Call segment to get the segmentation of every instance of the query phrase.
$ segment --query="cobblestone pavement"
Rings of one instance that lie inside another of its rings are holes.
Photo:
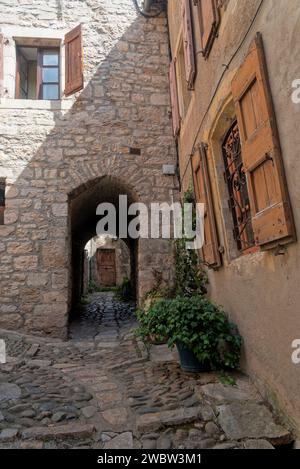
[[[6,340],[9,362],[0,366],[0,448],[103,448],[184,449],[271,448],[290,444],[293,439],[291,433],[281,425],[246,377],[236,374],[237,385],[233,387],[221,384],[216,373],[193,375],[182,372],[175,356],[163,346],[152,347],[150,353],[136,338],[134,332],[136,325],[134,314],[134,305],[118,302],[112,293],[99,293],[90,296],[90,302],[84,309],[81,317],[70,324],[70,340],[64,343],[0,331],[0,337]]]

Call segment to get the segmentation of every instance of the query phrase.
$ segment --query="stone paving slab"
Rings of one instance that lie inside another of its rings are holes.
[[[200,391],[203,395],[212,399],[220,403],[223,403],[235,401],[249,401],[262,402],[263,400],[262,398],[256,390],[253,385],[250,385],[250,383],[245,383],[240,379],[236,386],[226,385],[219,383],[213,383],[202,386]]]
[[[175,410],[165,411],[153,413],[142,415],[137,418],[137,429],[141,432],[156,430],[162,427],[167,426],[177,426],[192,422],[193,422],[199,418],[201,414],[201,409],[197,407],[195,408],[179,408]]]
[[[234,403],[217,407],[218,414],[218,422],[228,438],[239,440],[259,437],[267,440],[276,445],[285,445],[291,443],[292,441],[291,433],[280,425],[275,423],[274,418],[269,410],[266,406],[251,402],[239,403]]]
[[[91,436],[95,430],[95,426],[91,424],[67,424],[65,425],[55,426],[46,428],[42,427],[35,427],[23,430],[21,435],[23,439],[36,439],[40,440],[55,439],[61,439],[69,437],[77,438],[81,438]]]
[[[133,448],[154,449],[202,449],[254,448],[269,449],[290,443],[293,438],[287,428],[281,426],[248,379],[241,374],[234,374],[236,386],[227,386],[221,383],[216,373],[189,374],[182,371],[174,354],[163,346],[151,348],[150,353],[136,337],[134,331],[136,324],[132,306],[117,301],[112,294],[101,293],[93,295],[85,313],[71,328],[71,340],[64,342],[29,337],[21,334],[6,334],[1,331],[1,336],[7,340],[10,362],[0,366],[0,448],[68,448],[123,449]],[[104,345],[114,343],[113,347]]]

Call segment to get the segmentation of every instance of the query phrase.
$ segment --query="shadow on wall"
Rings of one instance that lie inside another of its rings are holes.
[[[7,133],[3,137],[4,154],[2,172],[7,178],[5,225],[0,227],[1,241],[1,264],[0,327],[11,329],[23,329],[27,332],[65,338],[67,334],[68,312],[71,306],[72,286],[76,289],[76,266],[73,261],[73,279],[71,273],[72,250],[83,250],[84,245],[95,233],[95,206],[102,200],[113,201],[120,192],[128,194],[132,200],[169,202],[175,185],[173,177],[163,176],[161,172],[162,163],[175,163],[175,151],[169,114],[168,63],[168,41],[165,16],[149,20],[136,15],[132,1],[127,0],[128,8],[120,22],[130,19],[130,23],[104,59],[99,43],[101,27],[95,22],[88,25],[90,40],[86,61],[95,60],[99,51],[101,61],[69,111],[18,110],[5,109]],[[135,253],[138,273],[138,297],[151,288],[153,281],[152,269],[162,269],[165,280],[172,281],[172,256],[168,240],[140,240],[138,254],[136,247],[130,250]],[[129,147],[141,147],[141,156],[130,154]]]

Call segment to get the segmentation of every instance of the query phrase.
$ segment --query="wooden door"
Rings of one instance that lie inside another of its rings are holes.
[[[98,249],[97,254],[97,269],[99,281],[101,286],[116,286],[116,269],[115,250],[103,249]]]

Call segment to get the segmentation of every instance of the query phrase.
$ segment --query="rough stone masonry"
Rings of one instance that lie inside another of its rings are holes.
[[[0,327],[66,338],[68,317],[71,304],[71,260],[72,240],[71,199],[73,204],[92,188],[101,194],[101,183],[105,178],[111,198],[125,188],[137,200],[147,204],[151,201],[170,202],[177,194],[175,177],[163,175],[162,164],[175,164],[175,152],[169,113],[168,65],[169,61],[167,21],[164,13],[154,19],[146,19],[137,13],[132,0],[64,0],[39,0],[33,3],[19,0],[0,0],[1,29],[4,39],[4,86],[0,103],[0,177],[6,178],[5,224],[0,227],[1,242],[0,299]],[[53,102],[14,99],[15,77],[15,37],[61,37],[80,23],[83,29],[84,76],[85,86],[81,94]],[[138,297],[152,288],[155,270],[163,271],[163,280],[169,282],[172,278],[172,255],[169,241],[159,240],[141,240],[136,251]],[[78,204],[78,213],[84,213],[91,204],[87,196],[84,204]],[[140,155],[130,153],[130,148],[140,148]],[[79,228],[84,233],[85,225]]]

